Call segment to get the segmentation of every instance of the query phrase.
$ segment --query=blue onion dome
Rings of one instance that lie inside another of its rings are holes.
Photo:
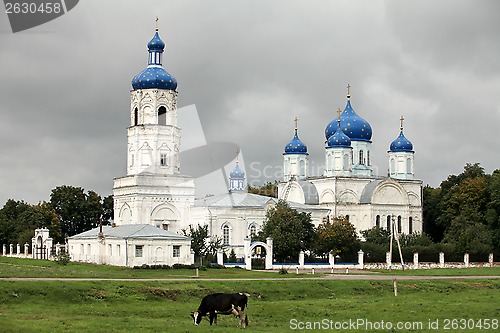
[[[372,129],[370,125],[367,121],[362,118],[358,116],[351,106],[350,97],[348,96],[347,104],[343,112],[341,113],[340,118],[341,127],[343,131],[351,140],[356,141],[370,141],[372,136]],[[333,135],[334,135],[337,129],[337,124],[338,118],[334,118],[327,126],[325,130],[325,135],[327,140]]]
[[[240,169],[238,164],[237,163],[235,167],[230,173],[230,178],[233,179],[244,179],[245,177],[245,172]]]
[[[285,146],[285,150],[284,155],[287,154],[308,154],[307,150],[307,146],[300,140],[297,133],[297,129],[295,129],[295,134],[292,140]]]
[[[351,147],[351,140],[343,131],[339,124],[338,124],[336,132],[328,138],[327,143],[327,147],[330,148],[340,147],[347,148]]]
[[[413,149],[413,144],[404,136],[402,128],[400,134],[390,145],[390,152],[414,152]]]
[[[163,52],[165,47],[165,44],[159,36],[158,31],[156,31],[155,35],[147,45],[150,52],[154,51]]]
[[[147,68],[133,78],[132,83],[133,90],[142,89],[149,89],[153,88],[171,90],[176,90],[177,86],[177,82],[175,78],[168,73],[162,66],[162,56],[165,44],[158,35],[158,31],[157,30],[153,38],[148,44],[149,57],[148,58],[148,64]]]

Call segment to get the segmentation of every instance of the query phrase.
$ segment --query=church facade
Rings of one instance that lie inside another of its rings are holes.
[[[278,198],[299,203],[313,205],[329,209],[328,218],[344,216],[360,231],[369,229],[375,226],[399,233],[409,234],[422,232],[422,181],[414,178],[414,154],[413,145],[403,134],[403,117],[401,117],[401,126],[399,135],[389,146],[388,155],[389,173],[386,177],[374,175],[371,162],[372,140],[372,129],[369,123],[355,112],[351,104],[350,88],[348,84],[347,104],[344,110],[338,110],[338,117],[327,124],[325,131],[325,163],[324,174],[320,176],[308,176],[308,148],[299,138],[296,124],[294,137],[284,148],[284,179],[279,185]]]
[[[244,242],[261,229],[267,210],[275,205],[279,199],[246,193],[245,174],[237,163],[229,178],[230,187],[228,193],[202,198],[195,198],[195,182],[193,177],[182,174],[180,155],[181,133],[177,123],[177,80],[162,67],[162,60],[165,44],[158,35],[158,28],[153,38],[148,44],[148,67],[132,79],[130,111],[130,125],[127,129],[127,162],[126,175],[114,179],[113,193],[114,199],[114,222],[116,226],[143,224],[152,225],[169,232],[180,234],[190,226],[207,225],[211,236],[216,236],[222,239],[227,251],[233,249],[238,257],[244,257]],[[377,225],[386,228],[388,221],[398,223],[400,233],[422,232],[421,181],[413,179],[413,147],[403,134],[402,127],[400,135],[391,145],[389,156],[391,172],[389,177],[372,176],[371,156],[371,128],[368,122],[359,117],[352,108],[349,95],[347,105],[338,120],[334,120],[326,127],[325,172],[323,176],[308,176],[308,148],[299,140],[297,127],[291,142],[286,146],[283,154],[285,175],[279,186],[278,197],[289,202],[290,206],[302,212],[310,212],[313,223],[317,225],[329,217],[346,216],[361,231]]]

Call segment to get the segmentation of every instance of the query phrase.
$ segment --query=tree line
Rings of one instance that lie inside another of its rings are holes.
[[[85,191],[82,187],[64,186],[55,187],[51,192],[50,200],[41,202],[35,205],[20,201],[9,199],[0,210],[0,244],[21,244],[30,243],[36,229],[44,227],[49,229],[51,238],[57,243],[65,243],[66,238],[99,226],[101,215],[103,225],[109,224],[113,217],[113,199],[111,195],[103,198],[94,191]]]

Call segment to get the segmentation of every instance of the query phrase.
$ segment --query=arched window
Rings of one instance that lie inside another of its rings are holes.
[[[402,220],[401,216],[398,216],[397,224],[397,228],[398,234],[402,233]]]
[[[369,167],[371,162],[370,161],[370,152],[368,149],[367,154],[367,164]]]
[[[393,174],[395,174],[395,160],[392,158],[391,157],[390,164],[390,172],[391,176]]]
[[[306,176],[306,164],[304,160],[300,160],[299,165],[299,176]]]
[[[409,225],[408,223],[409,228],[408,231],[409,229],[408,233],[411,234],[413,233],[413,227],[412,223],[413,225],[412,217],[409,217]]]
[[[349,155],[347,154],[344,155],[343,164],[343,169],[344,171],[348,171],[349,169]]]
[[[138,110],[136,107],[134,110],[134,118],[133,122],[134,126],[137,126],[138,124]]]
[[[158,125],[166,125],[166,108],[163,106],[161,106],[158,110]]]
[[[349,215],[345,215],[345,218],[348,223],[350,219],[350,216]]]
[[[223,230],[223,244],[225,245],[229,245],[229,234],[230,232],[229,227],[228,225],[224,225]]]
[[[391,224],[391,217],[389,214],[387,217],[387,230],[392,233]]]
[[[359,153],[359,163],[360,165],[364,165],[364,154],[363,150],[360,150]]]
[[[407,165],[406,170],[407,168],[407,174],[412,174],[412,165],[411,160],[409,157],[407,160]]]
[[[380,228],[380,215],[377,215],[376,218],[376,227],[379,228]]]

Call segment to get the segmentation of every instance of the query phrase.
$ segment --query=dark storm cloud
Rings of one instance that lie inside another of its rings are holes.
[[[103,195],[111,194],[112,179],[125,174],[126,128],[129,122],[130,80],[146,66],[147,43],[154,33],[154,17],[159,15],[160,35],[166,43],[164,66],[179,82],[179,107],[196,104],[207,140],[233,142],[242,148],[249,175],[255,183],[266,180],[250,164],[279,171],[284,146],[293,136],[293,117],[299,116],[299,137],[308,145],[312,165],[318,170],[324,163],[324,128],[335,117],[337,108],[344,108],[347,82],[351,83],[352,103],[358,114],[370,122],[373,129],[374,163],[382,176],[387,171],[387,149],[399,132],[399,116],[405,115],[405,135],[413,142],[416,152],[416,175],[435,187],[450,174],[460,172],[466,162],[479,162],[490,172],[498,166],[499,141],[495,139],[496,128],[500,122],[499,77],[500,42],[496,36],[500,28],[497,1],[309,1],[118,1],[114,2],[84,1],[64,16],[30,31],[12,34],[5,16],[0,18],[1,70],[0,97],[1,187],[0,204],[9,198],[35,202],[48,199],[51,188],[64,184],[92,189]]]

